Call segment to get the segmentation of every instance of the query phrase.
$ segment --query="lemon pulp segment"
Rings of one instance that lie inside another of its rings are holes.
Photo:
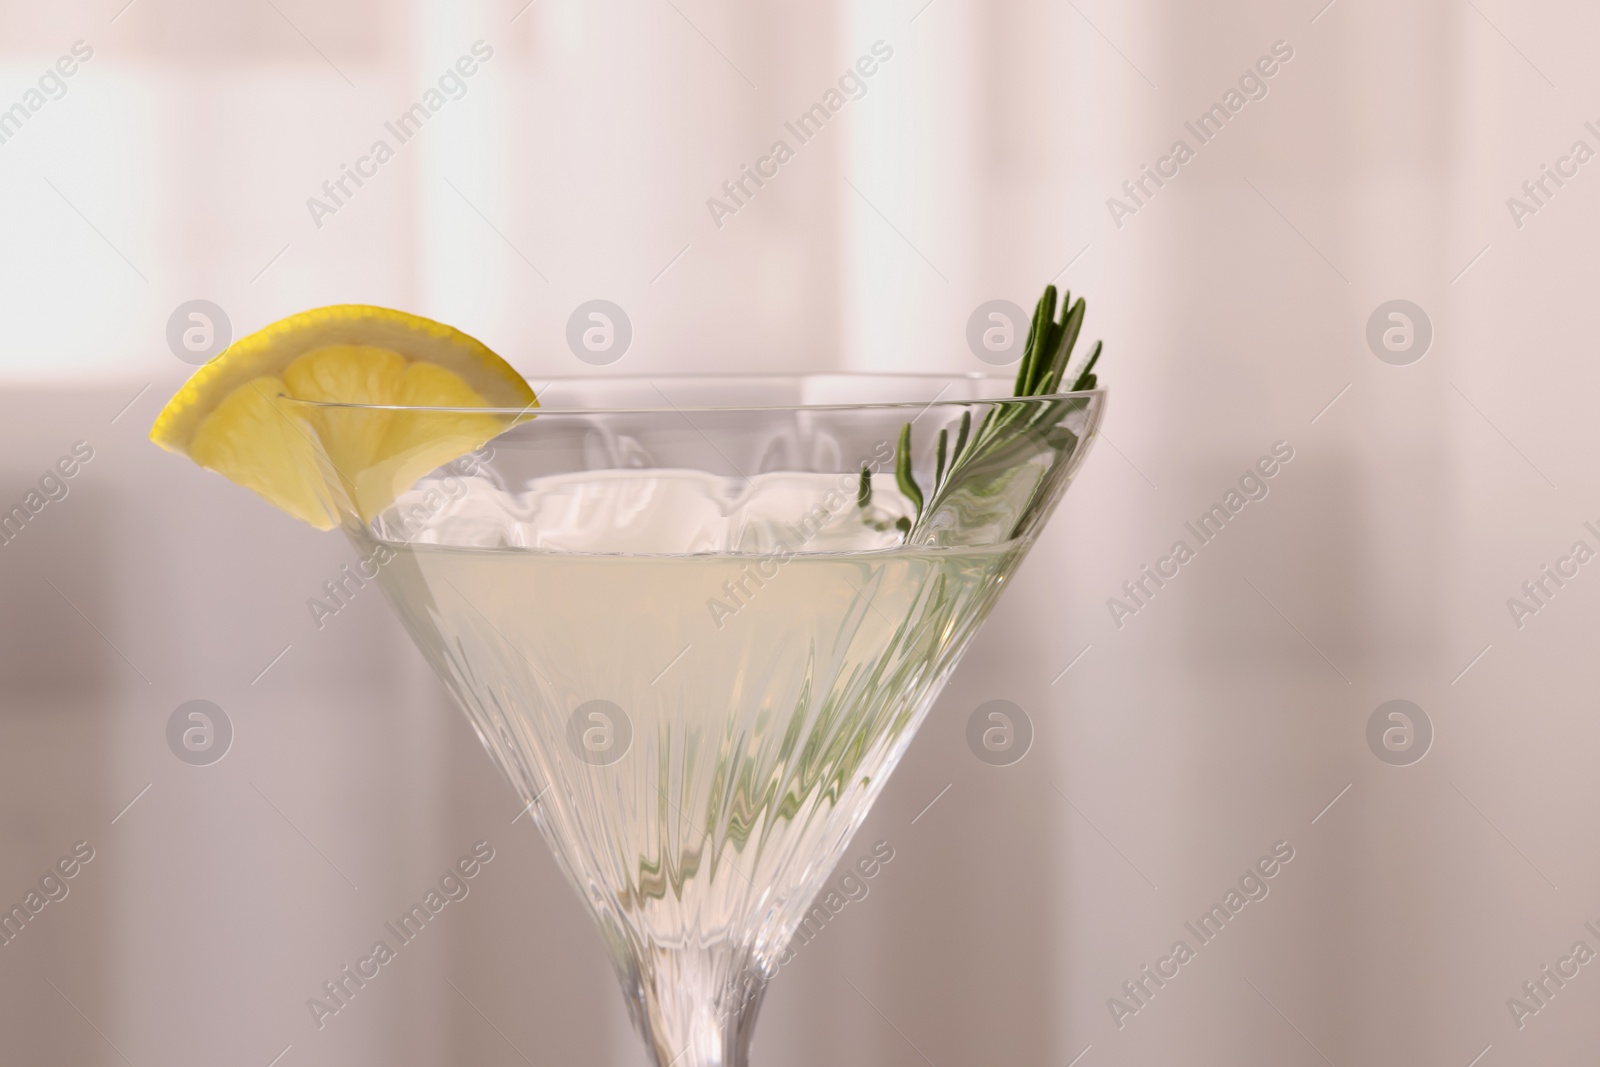
[[[239,341],[192,376],[161,413],[151,431],[152,440],[253,491],[283,510],[323,530],[337,526],[342,510],[368,521],[424,474],[484,444],[538,404],[523,377],[480,342],[448,326],[402,312],[361,305],[341,305],[293,315]],[[472,408],[516,409],[512,412],[476,411]]]

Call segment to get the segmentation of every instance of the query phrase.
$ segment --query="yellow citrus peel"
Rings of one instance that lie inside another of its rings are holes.
[[[511,366],[474,338],[441,323],[389,309],[363,305],[339,305],[308,311],[280,320],[240,340],[195,373],[159,414],[150,434],[155,443],[258,493],[273,505],[323,530],[337,526],[344,511],[369,521],[423,475],[475,449],[515,423],[538,404],[533,390]],[[514,409],[477,412],[473,408]]]

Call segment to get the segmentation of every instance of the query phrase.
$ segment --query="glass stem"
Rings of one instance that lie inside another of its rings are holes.
[[[643,946],[621,976],[632,1019],[643,1035],[658,1067],[747,1067],[748,1046],[766,983],[755,966],[749,949],[724,943],[696,948],[665,948],[655,945]]]

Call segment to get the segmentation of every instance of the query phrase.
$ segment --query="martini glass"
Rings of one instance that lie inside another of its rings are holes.
[[[743,1067],[757,1009],[788,943],[1000,591],[1034,541],[1086,453],[1104,406],[1102,391],[1011,399],[1009,380],[984,377],[816,375],[563,380],[548,385],[535,411],[390,407],[283,401],[321,448],[327,499],[417,643],[516,790],[598,926],[636,1024],[659,1067]],[[389,442],[384,467],[350,478],[351,442]],[[488,443],[421,475],[448,439]]]

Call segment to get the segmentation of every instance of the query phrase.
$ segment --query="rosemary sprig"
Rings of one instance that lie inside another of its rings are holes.
[[[953,447],[949,443],[948,430],[941,430],[937,441],[932,492],[925,498],[912,470],[910,422],[902,426],[895,458],[895,478],[900,491],[913,505],[915,517],[902,517],[894,524],[907,536],[942,492],[954,483],[957,472],[998,451],[1034,426],[1053,425],[1078,401],[1064,401],[1048,404],[993,404],[974,433],[970,411],[963,412]],[[1102,352],[1102,342],[1096,341],[1086,360],[1069,374],[1071,359],[1087,309],[1083,297],[1072,303],[1070,293],[1061,294],[1061,318],[1057,319],[1057,291],[1052,284],[1046,288],[1035,309],[1013,391],[1015,399],[1047,396],[1060,392],[1063,380],[1072,381],[1068,393],[1094,389],[1098,381],[1094,369]],[[864,509],[871,500],[870,483],[864,468],[857,504]]]

